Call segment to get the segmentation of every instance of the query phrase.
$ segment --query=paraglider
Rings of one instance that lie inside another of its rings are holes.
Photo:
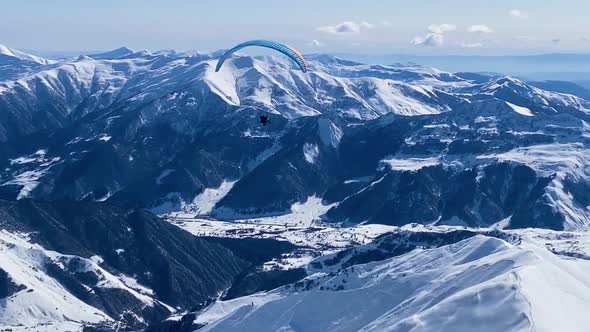
[[[284,54],[293,60],[304,73],[307,71],[307,66],[304,58],[299,51],[293,48],[276,42],[265,40],[251,40],[239,44],[235,46],[223,54],[220,58],[216,66],[215,72],[218,72],[222,66],[225,61],[234,53],[239,50],[243,48],[251,46],[255,46],[269,48],[275,50]]]
[[[266,115],[261,115],[260,117],[260,121],[263,126],[265,126],[270,123],[270,120],[268,120],[268,116]]]
[[[217,72],[219,71],[226,60],[232,56],[232,54],[241,49],[246,47],[255,46],[269,48],[277,51],[287,56],[297,64],[299,68],[303,73],[307,72],[307,65],[304,58],[300,52],[293,48],[280,43],[275,42],[267,40],[251,40],[239,44],[230,49],[223,54],[218,61],[215,70]],[[260,123],[264,126],[270,123],[267,115],[260,115]]]

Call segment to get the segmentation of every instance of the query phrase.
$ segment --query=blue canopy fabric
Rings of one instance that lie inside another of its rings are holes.
[[[218,72],[223,64],[232,54],[241,49],[247,47],[252,46],[256,46],[270,48],[282,53],[292,59],[299,67],[303,72],[307,72],[307,66],[305,60],[301,54],[301,53],[296,50],[295,49],[279,43],[267,40],[251,40],[239,44],[235,46],[222,55],[217,64],[215,71]]]

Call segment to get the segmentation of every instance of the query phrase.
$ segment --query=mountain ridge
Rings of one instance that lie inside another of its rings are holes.
[[[520,195],[509,191],[514,185],[478,181],[494,168],[509,178],[525,173],[532,191],[528,198],[541,214],[527,222],[514,220],[512,225],[575,229],[589,224],[589,214],[583,207],[587,184],[583,179],[586,173],[574,169],[586,165],[585,157],[574,163],[555,167],[561,177],[554,181],[529,159],[504,154],[535,146],[543,152],[543,144],[561,144],[568,151],[582,151],[573,143],[586,141],[590,109],[590,102],[573,95],[542,90],[510,77],[463,77],[438,70],[414,65],[387,66],[362,64],[319,55],[309,58],[310,73],[304,75],[283,58],[234,56],[218,74],[213,71],[214,58],[210,55],[148,54],[137,52],[115,59],[100,60],[85,58],[64,61],[18,80],[0,82],[0,105],[8,122],[17,124],[0,130],[8,141],[0,146],[0,153],[7,157],[0,175],[0,195],[12,199],[25,197],[107,201],[120,205],[152,209],[164,213],[190,208],[191,202],[207,190],[213,190],[225,182],[234,184],[206,210],[219,219],[245,218],[287,213],[294,203],[302,203],[310,196],[324,197],[326,204],[337,204],[325,215],[330,222],[374,222],[398,225],[407,222],[441,222],[488,226],[512,216],[506,195]],[[481,192],[482,197],[498,197],[481,218],[480,202],[467,200],[455,207],[456,194],[442,192],[441,184],[427,183],[458,175],[461,190]],[[376,214],[367,216],[365,210],[350,210],[364,199],[374,200]],[[574,194],[563,209],[544,195],[558,189],[561,198]],[[269,114],[272,125],[261,129],[255,125],[259,113]],[[362,182],[343,183],[357,178],[367,178],[376,183],[363,189]],[[408,206],[430,196],[420,213]],[[393,203],[398,194],[408,198],[409,192],[418,196],[403,203]],[[401,190],[397,185],[418,180],[427,182]],[[556,207],[557,214],[542,208],[546,204]],[[508,165],[515,163],[525,166],[526,172]],[[259,186],[260,177],[267,179],[265,186]],[[332,196],[335,189],[347,195]],[[567,213],[578,210],[578,218]]]

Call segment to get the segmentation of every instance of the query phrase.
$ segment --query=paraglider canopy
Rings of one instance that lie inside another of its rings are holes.
[[[246,47],[253,46],[265,47],[268,48],[273,49],[284,54],[296,62],[299,67],[303,72],[307,72],[307,66],[305,60],[301,54],[295,49],[285,45],[276,42],[265,40],[251,40],[239,44],[235,46],[222,55],[217,64],[215,71],[218,72],[223,64],[232,54],[241,49]]]

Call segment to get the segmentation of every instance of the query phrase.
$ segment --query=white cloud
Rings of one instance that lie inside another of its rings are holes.
[[[393,25],[390,21],[384,20],[382,21],[380,22],[382,23],[380,23],[382,27],[391,27]]]
[[[374,25],[368,22],[358,22],[348,21],[337,24],[333,26],[326,26],[317,28],[317,30],[327,33],[339,35],[359,34],[361,31],[370,29],[374,28]]]
[[[486,25],[481,24],[479,25],[473,25],[469,27],[468,27],[467,31],[473,33],[493,33],[494,31],[493,29]]]
[[[412,39],[411,42],[413,45],[420,46],[430,46],[434,47],[437,46],[441,46],[444,42],[444,36],[443,34],[431,33],[426,34],[428,35],[422,36],[418,36]]]
[[[513,17],[523,19],[527,19],[528,17],[528,13],[517,9],[513,9],[509,11],[509,15]]]
[[[368,22],[364,21],[359,23],[359,27],[362,29],[370,29],[374,28],[374,25]]]
[[[320,47],[324,46],[324,43],[323,43],[318,40],[314,40],[316,39],[312,40],[309,44],[310,46],[315,47]]]
[[[484,44],[480,42],[472,43],[468,43],[462,42],[464,43],[460,43],[459,46],[465,48],[479,48],[484,46]]]
[[[443,34],[447,32],[455,31],[456,29],[456,25],[452,24],[442,24],[438,25],[432,24],[428,27],[428,30],[432,33],[439,34]]]
[[[452,24],[445,24],[435,25],[433,24],[428,27],[428,33],[423,36],[417,36],[411,40],[411,43],[416,46],[429,46],[433,47],[440,46],[444,44],[444,34],[447,32],[456,31],[456,26]]]

